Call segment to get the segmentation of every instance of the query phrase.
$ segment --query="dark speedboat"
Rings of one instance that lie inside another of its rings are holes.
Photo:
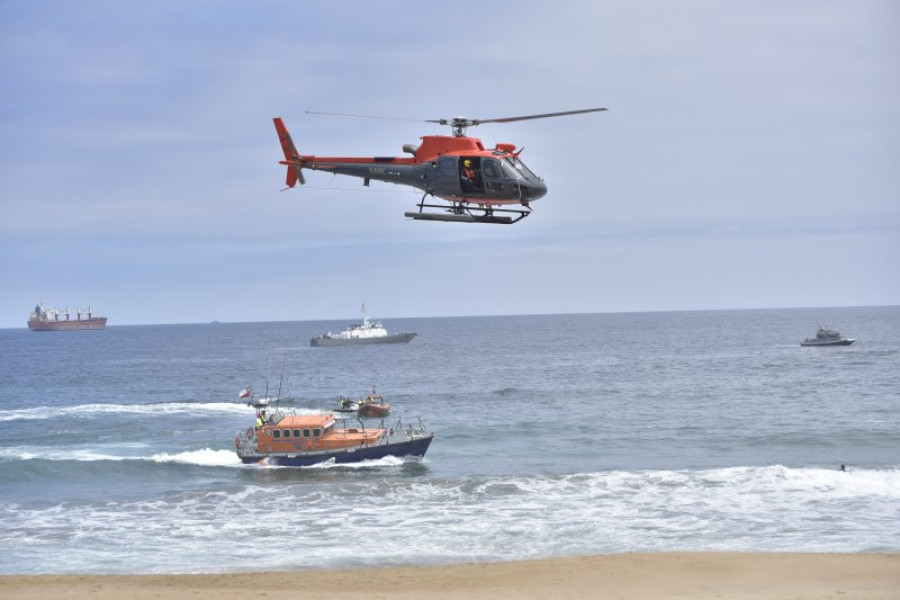
[[[802,346],[850,346],[856,339],[847,338],[843,337],[838,331],[825,328],[820,324],[815,338],[808,338],[799,344]]]

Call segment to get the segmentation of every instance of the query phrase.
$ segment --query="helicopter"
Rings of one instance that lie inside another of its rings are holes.
[[[412,157],[327,157],[299,154],[281,116],[273,119],[285,159],[278,163],[287,166],[286,189],[305,184],[303,168],[362,178],[364,186],[369,186],[371,179],[414,187],[424,192],[417,211],[405,212],[406,217],[415,220],[503,224],[510,224],[520,221],[531,213],[530,204],[547,194],[547,185],[518,158],[523,150],[510,143],[497,143],[493,149],[486,148],[480,139],[466,136],[467,128],[487,123],[505,123],[606,111],[605,107],[491,119],[472,119],[460,117],[422,121],[451,127],[452,135],[428,135],[421,137],[422,145],[406,144],[401,148]],[[360,115],[305,111],[309,114],[350,117],[385,118]],[[438,198],[450,204],[436,204],[428,198]]]

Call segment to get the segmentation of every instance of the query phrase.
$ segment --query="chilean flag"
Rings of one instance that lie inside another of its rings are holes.
[[[238,397],[242,399],[251,397],[252,395],[252,388],[248,386],[249,387],[245,388],[239,392]]]

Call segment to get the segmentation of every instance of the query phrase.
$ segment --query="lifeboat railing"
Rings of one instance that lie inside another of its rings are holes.
[[[427,437],[431,434],[423,422],[421,417],[417,417],[417,422],[404,424],[401,416],[394,425],[388,429],[388,436],[385,436],[385,440],[395,435],[405,433],[408,440],[413,440]],[[382,420],[382,428],[384,426]]]

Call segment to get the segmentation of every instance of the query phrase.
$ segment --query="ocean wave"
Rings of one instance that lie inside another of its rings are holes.
[[[204,571],[241,568],[250,562],[261,569],[324,568],[480,560],[509,560],[598,553],[683,550],[851,552],[900,551],[900,526],[895,515],[900,493],[900,470],[796,468],[775,465],[702,470],[617,471],[545,476],[489,476],[446,479],[382,477],[280,477],[276,494],[260,469],[249,484],[211,491],[193,490],[145,499],[41,505],[0,512],[0,549],[16,570],[26,565],[53,572],[91,572],[100,564],[105,571]],[[163,461],[221,465],[235,462],[227,453],[207,449],[156,457]],[[58,553],[60,536],[70,536],[67,552]],[[227,542],[231,552],[218,551]],[[122,543],[132,549],[123,555]]]
[[[413,464],[420,464],[427,463],[427,459],[415,457],[403,457],[387,456],[378,459],[366,460],[353,463],[336,463],[334,459],[311,465],[298,467],[287,467],[268,464],[264,459],[251,465],[257,468],[300,472],[309,471],[363,471],[387,468],[402,467]]]
[[[164,402],[162,403],[132,404],[86,404],[63,407],[43,406],[10,410],[0,410],[0,421],[37,420],[90,417],[117,414],[132,414],[148,416],[168,416],[178,414],[196,414],[200,415],[221,414],[234,414],[247,415],[252,413],[246,404],[241,402]],[[322,410],[297,408],[291,411],[300,414],[318,414]]]
[[[205,467],[240,467],[245,465],[232,450],[217,450],[208,448],[172,453],[162,452],[149,455],[135,454],[125,454],[128,450],[139,451],[145,447],[139,444],[119,446],[124,454],[113,454],[87,449],[70,449],[39,447],[16,447],[0,448],[0,463],[8,463],[18,461],[79,462],[95,462],[108,461],[112,462],[139,461],[160,464],[174,464],[193,465]],[[352,471],[403,466],[413,462],[420,464],[425,459],[388,456],[383,458],[347,464],[337,464],[333,460],[305,467],[281,467],[271,466],[263,462],[249,466],[260,468],[312,470],[343,470]]]
[[[242,462],[233,451],[227,450],[214,450],[207,448],[206,449],[189,451],[172,454],[163,452],[150,457],[150,460],[157,463],[175,463],[193,465],[217,467],[224,467],[243,466]]]
[[[361,461],[356,463],[346,463],[338,464],[332,461],[328,461],[305,468],[309,469],[361,471],[366,470],[388,468],[403,467],[409,465],[416,465],[427,464],[428,458],[387,456],[377,459]]]
[[[210,449],[192,450],[171,454],[165,452],[148,455],[143,455],[138,452],[146,447],[138,444],[132,445],[120,445],[118,448],[123,454],[115,454],[88,449],[73,449],[38,447],[16,447],[0,448],[0,462],[29,461],[74,462],[98,462],[107,461],[111,462],[140,461],[159,464],[170,463],[204,466],[242,466],[241,461],[232,450],[214,450]],[[108,445],[104,450],[110,450]]]
[[[516,387],[505,387],[493,391],[492,394],[496,396],[505,397],[509,397],[517,395],[522,393],[522,390]]]

